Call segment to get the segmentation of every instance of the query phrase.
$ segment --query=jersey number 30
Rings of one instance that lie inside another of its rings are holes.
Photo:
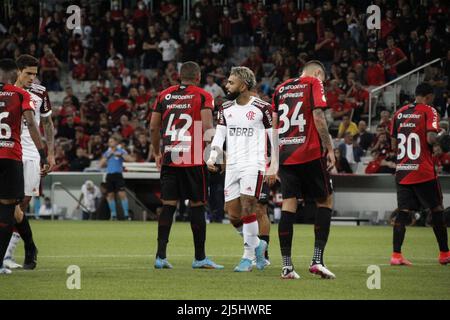
[[[0,114],[0,139],[9,139],[11,136],[11,129],[9,125],[5,123],[1,123],[3,119],[8,117],[9,116],[9,112],[3,112],[1,113]]]
[[[279,120],[283,122],[283,126],[279,129],[279,134],[283,134],[287,132],[291,126],[293,126],[297,125],[298,127],[299,132],[304,132],[304,127],[305,129],[306,122],[304,119],[304,114],[300,113],[303,102],[301,101],[296,104],[296,105],[293,113],[291,119],[288,118],[289,108],[290,107],[286,104],[282,104],[278,107],[282,112],[280,116]]]
[[[406,135],[401,133],[397,135],[399,140],[400,140],[398,145],[399,151],[397,158],[399,160],[403,159],[406,155],[410,160],[415,160],[419,158],[421,152],[420,139],[417,133],[410,133],[406,138]]]

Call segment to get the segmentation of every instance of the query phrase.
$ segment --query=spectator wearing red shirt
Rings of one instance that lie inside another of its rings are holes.
[[[437,170],[438,173],[443,173],[441,172],[450,173],[450,155],[448,152],[444,153],[441,146],[442,145],[436,144],[433,147],[433,161]]]
[[[390,34],[394,32],[397,26],[397,24],[394,18],[394,16],[393,11],[390,9],[386,11],[386,17],[381,22],[381,28],[379,34],[380,41],[381,40],[383,40],[387,38]]]
[[[140,37],[136,33],[134,27],[130,25],[127,29],[127,36],[125,39],[125,64],[127,68],[131,70],[135,70],[139,69],[139,56],[141,52],[142,47],[142,43]]]
[[[136,98],[136,105],[139,107],[145,107],[150,99],[151,98],[151,94],[147,93],[145,88],[146,87],[141,85],[138,89],[138,95]]]
[[[434,24],[438,28],[442,30],[445,25],[446,20],[448,20],[448,7],[442,5],[440,0],[433,0],[433,6],[429,9],[428,14],[428,20],[430,24]]]
[[[52,170],[61,172],[62,171],[68,171],[70,170],[69,163],[64,150],[62,146],[60,145],[55,145],[55,157],[56,165],[54,166]]]
[[[398,75],[397,70],[397,66],[402,63],[408,60],[406,56],[400,48],[396,47],[393,37],[388,37],[387,42],[387,47],[384,51],[384,54],[386,63],[385,67],[387,80],[388,81],[395,79]]]
[[[121,98],[119,94],[115,93],[113,97],[113,101],[108,104],[107,109],[108,110],[111,121],[112,124],[115,125],[119,124],[121,116],[127,113],[129,108],[128,104],[122,99]]]
[[[245,66],[251,69],[254,73],[257,78],[261,77],[263,74],[263,61],[259,54],[255,51],[252,51],[249,57],[244,61],[243,66]]]
[[[146,24],[149,14],[148,10],[144,2],[145,1],[139,1],[137,4],[137,9],[134,10],[133,19],[134,24],[140,27],[145,28]]]
[[[304,32],[307,39],[311,41],[315,41],[315,24],[316,20],[315,19],[313,10],[311,9],[311,5],[308,1],[304,5],[304,10],[299,13],[297,19],[297,24],[302,32]]]
[[[132,136],[135,130],[131,125],[130,123],[127,115],[122,115],[120,118],[120,132],[123,138],[127,140]]]
[[[75,129],[75,145],[78,147],[80,147],[87,150],[90,138],[89,135],[85,134],[84,129],[83,127],[79,126],[78,125]]]
[[[60,68],[62,64],[56,57],[52,51],[48,46],[44,51],[45,52],[44,56],[40,59],[40,76],[42,81],[42,85],[46,87],[48,91],[60,91],[62,90],[59,79],[60,75]]]
[[[380,65],[377,60],[374,56],[370,56],[368,60],[368,63],[366,75],[366,82],[368,86],[379,86],[385,83],[385,77],[384,70],[383,66]]]
[[[383,132],[378,136],[371,149],[371,151],[378,151],[380,155],[385,156],[385,157],[390,153],[391,149],[391,145],[390,140],[387,133]]]
[[[440,57],[442,53],[441,46],[438,40],[435,39],[433,29],[430,27],[426,29],[425,34],[424,48],[425,50],[425,61],[428,62],[435,59]]]
[[[331,109],[331,115],[334,120],[340,120],[345,115],[349,115],[351,112],[351,108],[349,109],[344,108],[344,100],[345,94],[343,90],[339,88],[339,80],[332,80],[330,84],[330,90],[327,90],[326,94],[328,105]]]
[[[162,17],[169,16],[173,16],[178,10],[177,6],[167,1],[161,1],[160,9],[160,13]]]
[[[359,121],[362,114],[367,113],[368,109],[368,105],[369,93],[362,87],[361,83],[357,81],[351,80],[352,86],[347,90],[346,99],[344,106],[345,109],[353,109],[354,111],[353,116],[353,120],[357,122]]]
[[[69,68],[72,69],[76,64],[81,63],[84,55],[84,51],[81,38],[81,34],[77,32],[74,32],[72,37],[69,41]]]
[[[113,94],[116,95],[116,94],[122,97],[126,97],[128,92],[127,91],[126,87],[124,86],[121,78],[116,78],[114,81]]]
[[[267,14],[262,3],[260,2],[259,2],[255,11],[251,13],[250,18],[250,23],[253,30],[255,30],[261,26],[261,22],[264,17],[267,17]]]
[[[72,78],[81,81],[86,80],[87,74],[87,67],[85,63],[81,62],[74,64],[74,66],[72,69]]]
[[[118,22],[122,21],[124,17],[123,16],[123,12],[119,7],[118,3],[114,3],[111,12],[111,18],[114,22]]]
[[[335,52],[338,46],[338,44],[331,29],[325,29],[324,38],[319,38],[315,46],[315,50],[317,54],[319,60],[322,61],[328,72],[330,70],[332,62],[335,60]]]
[[[382,110],[380,114],[380,121],[379,126],[381,126],[385,128],[386,132],[389,132],[389,130],[391,123],[391,116],[389,111],[385,110]]]
[[[298,12],[293,1],[290,1],[286,4],[282,5],[281,10],[283,14],[284,24],[286,25],[290,22],[294,24],[295,24],[297,20]],[[260,3],[261,5],[263,4],[261,3]]]
[[[220,25],[219,27],[220,35],[227,45],[231,43],[232,32],[231,21],[230,12],[228,7],[224,7],[223,11],[223,15],[219,21]]]

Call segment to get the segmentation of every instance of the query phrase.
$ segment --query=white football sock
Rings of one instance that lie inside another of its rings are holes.
[[[19,234],[17,232],[13,232],[5,255],[5,259],[7,259],[14,260],[14,256],[17,245],[21,238]]]
[[[253,215],[247,217],[251,222],[244,222],[243,227],[244,250],[243,258],[254,260],[255,258],[255,251],[256,247],[258,247],[260,240],[258,236],[259,230],[258,223],[256,219],[256,215],[254,215],[254,221],[252,218]]]

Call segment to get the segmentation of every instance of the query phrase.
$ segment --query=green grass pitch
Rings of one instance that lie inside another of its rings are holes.
[[[263,271],[254,270],[250,273],[239,274],[232,272],[242,253],[242,241],[231,225],[209,224],[207,228],[207,255],[225,266],[225,270],[193,270],[191,266],[193,255],[192,234],[188,223],[174,223],[168,248],[168,258],[175,268],[171,270],[153,270],[157,225],[153,222],[134,222],[32,221],[34,236],[39,249],[38,266],[34,271],[16,271],[10,275],[0,275],[0,299],[243,299],[450,299],[450,266],[442,266],[437,263],[438,248],[431,228],[408,228],[403,252],[415,265],[411,267],[392,267],[388,265],[391,248],[392,227],[359,227],[333,226],[325,255],[325,263],[337,276],[336,280],[323,280],[308,273],[308,266],[313,249],[313,226],[295,225],[293,257],[297,272],[301,275],[301,280],[280,280],[280,256],[276,225],[272,225],[270,248],[271,265]],[[69,276],[66,272],[69,265],[78,265],[81,271],[81,290],[67,290],[66,282]],[[368,290],[366,283],[369,276],[366,269],[370,265],[378,265],[381,270],[381,289]],[[16,257],[19,263],[23,262],[23,246],[21,241]]]

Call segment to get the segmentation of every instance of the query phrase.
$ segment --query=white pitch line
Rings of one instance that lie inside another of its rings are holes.
[[[82,270],[96,271],[97,272],[107,270],[113,271],[116,270],[146,270],[158,272],[171,272],[168,270],[154,270],[153,265],[143,266],[129,265],[131,266],[102,267],[83,267]],[[13,275],[14,273],[23,274],[27,273],[48,272],[65,272],[65,266],[60,268],[54,268],[36,269],[32,271],[22,270],[13,270]],[[358,267],[366,267],[370,264],[355,264],[339,265],[329,264],[333,268]],[[437,266],[437,263],[415,263],[410,267],[403,267],[405,269],[413,269],[417,266]],[[195,272],[199,272],[196,270],[194,270],[189,266],[185,264],[179,266],[175,266],[174,269],[179,270],[192,270]],[[384,267],[390,267],[390,264],[376,264],[377,266]],[[403,268],[401,266],[392,266],[392,270],[399,269]],[[267,269],[272,269],[272,266],[268,266]],[[273,266],[276,270],[279,267]],[[230,267],[229,271],[233,269]],[[210,270],[206,272],[211,272]]]
[[[153,258],[156,253],[152,253],[148,254],[136,254],[132,255],[122,254],[100,254],[78,255],[39,255],[38,258],[53,259],[81,258]],[[360,255],[354,256],[346,255],[338,256],[330,255],[326,255],[326,258],[335,259],[343,259],[347,260],[350,258],[360,258]],[[364,255],[364,258],[375,259],[390,259],[390,255],[382,256],[370,256]],[[212,257],[242,257],[238,254],[223,254],[221,255],[209,255]],[[432,261],[436,258],[426,257],[414,257],[414,256],[410,259],[415,260],[419,260]],[[170,257],[191,257],[194,255],[186,254],[170,254]],[[311,258],[311,256],[307,255],[293,255],[292,258]]]

